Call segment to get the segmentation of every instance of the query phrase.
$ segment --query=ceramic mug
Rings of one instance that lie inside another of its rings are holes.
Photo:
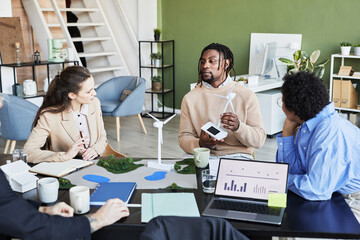
[[[76,186],[71,188],[70,188],[69,192],[70,196],[70,204],[72,208],[73,208],[75,213],[79,214],[83,214],[88,212],[90,209],[90,191],[88,187],[84,186]]]
[[[58,182],[57,178],[49,177],[45,177],[47,178],[42,178],[37,181],[37,188],[39,200],[44,203],[49,203],[56,202],[58,197],[59,182]]]
[[[194,160],[196,167],[201,168],[203,168],[207,166],[209,162],[210,152],[211,151],[207,148],[199,147],[201,148],[196,148],[193,150]]]

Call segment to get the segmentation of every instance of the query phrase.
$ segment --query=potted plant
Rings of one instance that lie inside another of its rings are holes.
[[[356,56],[360,56],[360,44],[355,44],[354,47],[354,53]]]
[[[154,39],[155,41],[159,41],[160,37],[161,30],[159,28],[155,28],[154,30],[153,28],[154,34]]]
[[[317,77],[322,78],[324,74],[325,70],[325,64],[330,60],[328,59],[318,64],[315,63],[318,59],[320,55],[320,50],[316,50],[309,56],[305,51],[299,50],[293,54],[294,60],[292,60],[285,58],[279,58],[279,60],[287,65],[287,69],[288,73],[294,73],[298,71],[307,71],[314,72]]]
[[[342,42],[341,44],[340,42],[341,50],[341,54],[344,55],[350,55],[351,47],[351,43],[346,42]]]
[[[159,52],[155,53],[151,53],[150,56],[150,57],[153,61],[154,66],[155,64],[155,67],[160,67],[160,60],[162,57],[161,53]]]
[[[155,76],[157,75],[151,77],[152,83],[152,90],[155,91],[161,91],[162,87],[161,76]]]

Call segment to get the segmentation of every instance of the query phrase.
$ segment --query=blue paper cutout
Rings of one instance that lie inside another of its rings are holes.
[[[151,181],[156,181],[164,179],[167,173],[166,171],[157,171],[155,172],[151,175],[145,177],[146,180]]]
[[[85,175],[84,174],[83,179],[94,182],[98,183],[105,182],[109,182],[110,180],[109,178],[102,176],[98,175],[94,175],[88,174],[89,175]]]

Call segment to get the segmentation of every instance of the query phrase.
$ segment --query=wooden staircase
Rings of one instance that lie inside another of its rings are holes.
[[[52,30],[61,28],[69,48],[73,49],[75,59],[71,60],[76,60],[81,64],[80,58],[86,58],[87,67],[94,77],[96,86],[109,79],[115,76],[124,75],[131,75],[126,61],[116,40],[112,30],[101,6],[99,0],[73,0],[70,8],[59,7],[57,0],[22,0],[26,12],[43,54],[47,60],[47,39],[57,38],[53,37]],[[67,27],[78,27],[81,33],[81,37],[71,37]],[[67,23],[66,14],[69,11],[73,12],[78,18],[77,22]],[[77,52],[74,43],[82,41],[84,48],[84,52]],[[45,15],[55,13],[57,21],[47,22]],[[131,38],[137,43],[136,37],[132,33]],[[43,6],[46,1],[48,2]]]

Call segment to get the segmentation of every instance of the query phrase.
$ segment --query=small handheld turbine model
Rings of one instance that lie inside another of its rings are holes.
[[[176,114],[173,115],[164,121],[161,121],[149,113],[147,113],[150,117],[154,119],[155,121],[153,125],[154,127],[158,128],[158,155],[157,162],[151,161],[148,162],[148,167],[153,168],[155,168],[169,171],[174,168],[174,164],[169,164],[161,163],[161,145],[163,142],[163,138],[162,129],[165,124],[169,122],[172,118],[176,116]]]
[[[228,133],[221,128],[220,126],[221,122],[219,118],[219,121],[217,125],[211,122],[207,122],[206,124],[201,127],[201,129],[211,136],[218,140],[224,139],[227,135]],[[226,96],[215,94],[214,95],[221,98],[227,99],[224,109],[222,113],[225,113],[229,105],[229,103],[234,114],[235,113],[234,106],[233,108],[232,100],[236,95],[237,94],[233,93],[232,92],[233,89],[234,85],[230,90],[228,94]]]

